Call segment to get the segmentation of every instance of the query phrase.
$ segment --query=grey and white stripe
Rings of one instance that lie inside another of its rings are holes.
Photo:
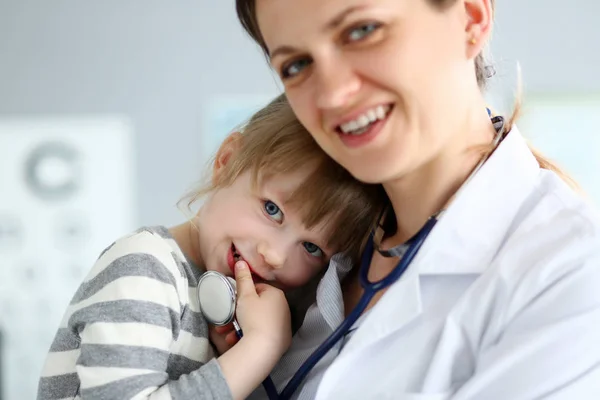
[[[195,290],[201,271],[187,260],[165,227],[142,229],[115,242],[103,252],[74,296],[66,312],[50,349],[39,384],[38,399],[132,399],[230,399],[231,395],[214,355],[208,336],[207,324],[200,312]]]

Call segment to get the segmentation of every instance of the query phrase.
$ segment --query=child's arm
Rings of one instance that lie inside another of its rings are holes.
[[[179,376],[177,380],[170,379],[166,371],[169,358],[177,355],[172,343],[180,333],[190,336],[179,340],[199,340],[180,329],[181,311],[179,290],[189,290],[175,278],[181,273],[169,252],[148,251],[148,243],[143,243],[136,252],[137,243],[129,241],[126,249],[118,249],[119,242],[100,258],[86,281],[77,292],[51,350],[39,388],[38,399],[69,397],[74,379],[80,381],[80,395],[82,399],[129,398],[144,399],[217,399],[242,398],[258,385],[279,358],[263,340],[252,333],[237,349],[222,360],[212,360],[189,374]],[[198,343],[208,346],[208,337]],[[253,367],[262,363],[262,369]]]

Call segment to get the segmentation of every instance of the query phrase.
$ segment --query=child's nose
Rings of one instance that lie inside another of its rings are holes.
[[[261,241],[258,245],[257,250],[267,266],[273,269],[279,269],[283,266],[285,259],[285,252],[282,246],[275,246],[270,244],[266,241]]]

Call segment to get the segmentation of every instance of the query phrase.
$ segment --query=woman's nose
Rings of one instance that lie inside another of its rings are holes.
[[[315,85],[315,101],[318,108],[323,109],[332,109],[345,107],[348,103],[359,90],[361,86],[361,82],[360,78],[355,72],[349,62],[341,57],[320,60],[314,64],[314,73],[316,74]]]

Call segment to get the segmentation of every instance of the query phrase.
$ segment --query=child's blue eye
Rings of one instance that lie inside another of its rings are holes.
[[[363,39],[375,31],[381,26],[377,23],[366,23],[368,24],[361,25],[350,30],[347,35],[349,41],[358,41]]]
[[[323,251],[316,245],[310,242],[303,242],[303,244],[308,253],[316,257],[322,257],[323,255]]]
[[[269,200],[265,200],[267,201],[264,201],[264,209],[267,214],[268,215],[274,220],[278,222],[282,221],[284,216],[283,213],[280,208],[276,204]]]

